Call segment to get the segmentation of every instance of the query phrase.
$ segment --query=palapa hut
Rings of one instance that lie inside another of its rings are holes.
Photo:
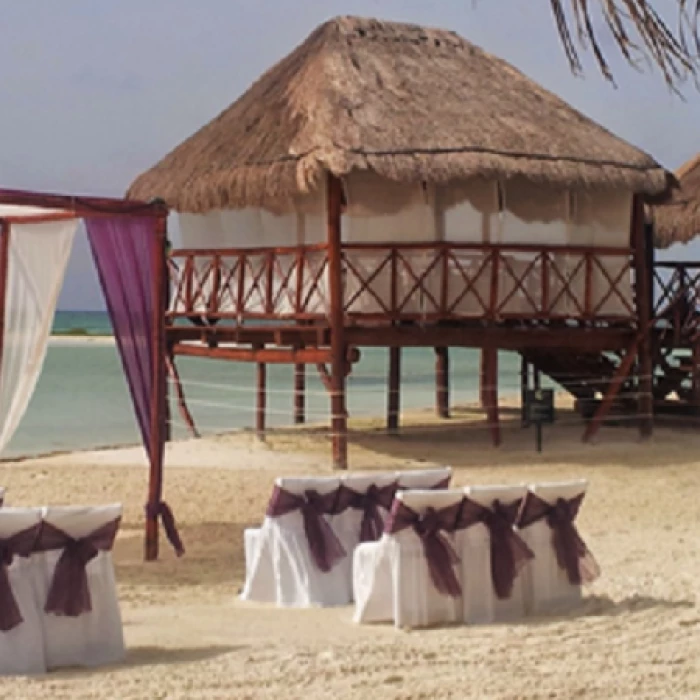
[[[135,180],[127,196],[144,199],[159,197],[178,212],[184,250],[172,251],[173,287],[167,330],[171,351],[258,363],[258,429],[263,430],[265,362],[295,363],[297,420],[303,420],[303,364],[317,364],[331,393],[335,466],[346,465],[345,378],[363,345],[390,347],[388,427],[397,427],[400,347],[419,346],[436,348],[439,411],[447,413],[447,347],[468,346],[483,348],[483,398],[497,443],[496,350],[517,349],[552,372],[552,354],[621,352],[617,379],[625,378],[639,356],[642,376],[650,358],[635,329],[649,321],[649,275],[644,266],[643,198],[664,193],[673,179],[654,159],[608,132],[505,62],[449,31],[345,16],[320,25],[300,46],[266,73],[232,105]],[[189,317],[196,325],[185,327],[172,321]]]
[[[700,152],[680,167],[675,174],[679,183],[679,187],[673,190],[668,200],[652,208],[655,233],[655,243],[660,248],[665,248],[675,243],[687,243],[700,234]]]

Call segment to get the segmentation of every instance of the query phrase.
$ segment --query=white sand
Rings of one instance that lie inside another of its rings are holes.
[[[603,567],[603,576],[588,593],[583,606],[568,618],[530,620],[521,624],[400,632],[389,626],[354,626],[350,609],[282,610],[243,604],[235,599],[243,577],[242,528],[260,521],[273,479],[278,474],[323,472],[328,464],[328,442],[311,430],[270,438],[268,447],[256,445],[249,434],[169,445],[164,494],[179,522],[188,554],[178,561],[163,541],[160,562],[142,563],[142,515],[147,475],[141,449],[125,449],[53,457],[0,466],[0,483],[8,488],[8,504],[123,501],[126,520],[114,551],[128,647],[128,660],[118,667],[96,671],[60,671],[42,678],[0,680],[0,698],[259,698],[263,699],[370,698],[700,698],[700,552],[698,545],[700,470],[700,433],[659,429],[652,442],[640,443],[634,429],[605,429],[596,445],[580,445],[581,426],[564,413],[559,425],[545,431],[545,453],[536,455],[533,434],[514,425],[506,429],[504,447],[493,450],[483,429],[477,430],[466,414],[441,426],[424,413],[411,417],[414,433],[393,439],[377,433],[352,436],[351,458],[356,468],[395,467],[416,461],[453,464],[456,485],[587,476],[591,487],[580,517],[581,531]]]

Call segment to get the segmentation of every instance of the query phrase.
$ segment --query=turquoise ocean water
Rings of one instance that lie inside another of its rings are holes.
[[[79,449],[138,443],[139,437],[116,348],[110,344],[77,342],[67,344],[63,341],[50,345],[42,374],[26,414],[4,457],[13,457]],[[251,365],[193,358],[180,358],[178,364],[189,404],[200,431],[204,434],[251,427],[254,419],[254,373]],[[384,415],[386,402],[387,350],[361,347],[362,356],[348,381],[348,408],[353,415]],[[406,349],[402,361],[402,410],[434,406],[434,352],[423,349]],[[456,403],[475,401],[478,395],[479,354],[474,350],[453,350],[451,354],[451,402]],[[268,420],[270,425],[289,425],[292,421],[292,367],[270,366],[268,370]],[[53,331],[59,333],[81,329],[87,335],[112,334],[108,315],[100,312],[58,311]],[[329,401],[314,368],[307,371],[307,419],[311,422],[328,421]],[[519,360],[514,354],[502,353],[499,366],[501,394],[519,392]],[[174,437],[186,436],[175,405],[173,405]]]

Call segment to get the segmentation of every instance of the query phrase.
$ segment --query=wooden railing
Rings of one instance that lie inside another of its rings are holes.
[[[700,262],[656,262],[654,266],[654,315],[658,327],[671,331],[677,342],[681,337],[695,338],[700,330]]]
[[[631,281],[630,250],[623,248],[603,248],[436,243],[432,244],[346,244],[341,248],[345,313],[350,321],[375,321],[484,319],[494,321],[513,319],[532,320],[626,320],[635,318]],[[327,246],[222,250],[174,250],[171,255],[171,294],[170,317],[201,317],[238,320],[269,319],[309,320],[325,318],[329,310]]]

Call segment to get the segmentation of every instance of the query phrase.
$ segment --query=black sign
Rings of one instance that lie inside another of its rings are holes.
[[[536,389],[525,391],[525,414],[529,423],[550,424],[554,422],[555,415],[554,404],[554,393],[552,389]]]

